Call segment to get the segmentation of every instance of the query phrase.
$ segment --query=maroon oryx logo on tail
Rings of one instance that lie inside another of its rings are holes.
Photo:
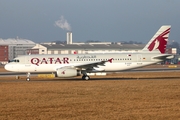
[[[148,48],[150,52],[151,51],[157,49],[162,53],[165,53],[167,42],[168,37],[165,36],[170,33],[170,28],[169,28],[166,30],[153,40],[154,41],[150,44]]]

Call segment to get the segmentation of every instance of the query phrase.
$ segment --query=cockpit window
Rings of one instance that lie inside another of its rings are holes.
[[[17,59],[12,59],[14,60],[9,60],[9,62],[16,62],[16,63],[20,61]]]

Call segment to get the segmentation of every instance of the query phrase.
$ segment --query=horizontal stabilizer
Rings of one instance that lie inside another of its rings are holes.
[[[170,59],[174,58],[174,56],[170,54],[162,54],[164,55],[160,55],[153,57],[153,59],[162,60]]]

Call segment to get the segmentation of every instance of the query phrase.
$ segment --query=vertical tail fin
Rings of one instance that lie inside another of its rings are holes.
[[[165,53],[167,44],[170,31],[171,27],[170,25],[163,25],[165,26],[161,26],[161,27],[151,39],[146,46],[141,50],[146,51],[153,52],[151,51],[160,52],[161,54]]]

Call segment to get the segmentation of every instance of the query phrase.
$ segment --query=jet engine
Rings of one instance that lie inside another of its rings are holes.
[[[81,71],[75,69],[69,68],[70,69],[64,68],[66,69],[61,68],[59,69],[57,69],[56,76],[57,77],[71,77],[80,76],[81,75]]]

